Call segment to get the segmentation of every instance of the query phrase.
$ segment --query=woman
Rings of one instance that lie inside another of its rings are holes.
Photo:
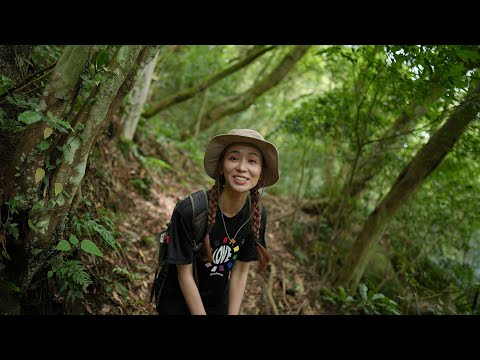
[[[211,190],[207,192],[208,202],[208,223],[199,256],[194,253],[192,242],[192,204],[187,197],[177,204],[171,219],[167,260],[169,264],[168,274],[157,303],[157,311],[161,314],[191,314],[195,315],[226,314],[238,315],[247,280],[250,261],[258,261],[257,271],[263,271],[269,259],[265,244],[266,209],[261,205],[259,189],[275,184],[279,178],[278,166],[279,162],[276,147],[256,131],[249,129],[235,129],[225,134],[217,135],[210,140],[205,153],[204,164],[206,173],[216,181]],[[198,288],[194,277],[194,269],[198,278]]]

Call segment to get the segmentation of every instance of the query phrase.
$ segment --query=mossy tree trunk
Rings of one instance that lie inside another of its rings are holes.
[[[478,115],[480,106],[479,96],[480,88],[477,84],[463,103],[455,109],[453,113],[439,130],[435,132],[428,142],[416,155],[400,174],[387,195],[369,216],[356,240],[339,273],[337,284],[347,288],[351,294],[356,290],[368,264],[372,248],[377,242],[391,219],[414,192],[437,167],[443,159],[453,147],[467,127]]]
[[[86,66],[91,46],[66,46],[51,75],[40,100],[39,112],[50,118],[62,119],[66,120],[73,108],[81,81],[80,76]],[[3,199],[6,201],[20,194],[27,194],[27,190],[33,186],[36,169],[44,163],[46,152],[37,151],[37,147],[44,139],[44,132],[49,126],[46,121],[38,121],[28,126],[18,144],[6,172],[6,178],[12,180],[6,183]],[[30,190],[29,201],[21,204],[23,210],[31,206],[34,195]],[[57,140],[60,134],[54,134],[50,140]],[[22,176],[14,176],[19,172]]]
[[[39,270],[43,268],[55,253],[54,246],[63,234],[66,216],[72,211],[72,200],[77,192],[83,179],[90,150],[102,128],[119,106],[124,97],[133,86],[140,70],[155,54],[157,50],[155,46],[121,46],[117,50],[102,78],[71,123],[72,130],[66,134],[57,135],[55,130],[52,136],[45,137],[48,126],[44,121],[33,123],[24,134],[24,138],[18,147],[17,155],[21,164],[25,154],[34,161],[27,163],[23,173],[33,174],[28,177],[22,174],[18,183],[11,187],[7,199],[17,195],[32,194],[22,205],[22,210],[27,214],[28,224],[23,224],[24,231],[11,255],[11,261],[7,272],[9,280],[20,287],[22,295],[26,293],[33,278]],[[65,121],[72,109],[78,90],[80,78],[89,58],[90,46],[67,46],[57,64],[45,89],[40,111],[44,115]],[[38,151],[37,144],[46,140],[51,143],[47,151]],[[15,167],[16,161],[10,165]],[[50,159],[49,166],[46,160]]]

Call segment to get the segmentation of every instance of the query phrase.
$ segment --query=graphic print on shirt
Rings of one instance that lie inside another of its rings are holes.
[[[229,240],[228,237],[224,237],[222,245],[215,249],[213,253],[213,261],[205,264],[205,266],[211,270],[210,276],[218,275],[223,277],[226,270],[232,268],[233,262],[237,257],[239,249],[239,246],[235,239]]]

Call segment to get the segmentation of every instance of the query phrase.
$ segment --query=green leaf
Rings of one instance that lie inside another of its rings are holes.
[[[33,223],[32,219],[28,219],[28,224],[31,229],[36,233],[38,232],[38,230]]]
[[[57,250],[63,251],[67,252],[70,251],[71,247],[69,243],[65,240],[62,239],[57,245],[55,248]]]
[[[60,126],[56,123],[55,122],[48,119],[44,119],[45,122],[50,126],[63,133],[68,133],[68,132],[64,127]]]
[[[38,121],[42,120],[42,115],[36,112],[32,111],[26,111],[18,115],[18,120],[28,125],[34,123],[38,122]]]
[[[72,245],[77,245],[79,242],[78,238],[74,235],[72,235],[74,234],[70,235],[69,239],[70,243],[74,244]]]
[[[63,185],[62,184],[57,182],[57,183],[54,184],[54,192],[55,196],[56,196],[61,193],[63,189]]]
[[[38,146],[38,148],[42,151],[43,151],[49,148],[50,144],[48,141],[42,140]]]
[[[40,221],[35,225],[37,229],[42,229],[48,226],[49,222],[48,220],[44,220]]]
[[[43,249],[37,248],[33,248],[31,251],[32,255],[35,256],[36,256],[43,251]]]
[[[47,189],[49,186],[49,179],[46,175],[42,180],[42,181]]]
[[[109,56],[108,52],[105,50],[100,50],[97,55],[95,59],[95,65],[97,69],[101,68],[103,66],[108,64]]]
[[[49,270],[51,271],[48,271],[47,276],[47,278],[51,278],[53,275],[53,271]]]
[[[365,301],[367,301],[367,290],[368,290],[367,286],[363,283],[359,285],[359,291],[361,298]]]
[[[35,175],[35,182],[36,184],[42,180],[45,175],[45,170],[42,168],[37,168]]]
[[[81,249],[86,252],[96,256],[103,257],[103,255],[100,250],[97,246],[96,244],[89,240],[83,240],[80,245]]]
[[[1,254],[6,258],[11,261],[11,259],[8,253],[4,250],[2,250]]]
[[[21,289],[15,284],[11,282],[0,278],[0,285],[2,285],[2,287],[5,287],[13,291],[17,292],[21,292]]]

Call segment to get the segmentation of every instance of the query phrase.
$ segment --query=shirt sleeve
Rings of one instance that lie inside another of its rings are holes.
[[[240,249],[237,259],[244,262],[257,261],[258,259],[257,247],[253,240],[253,233],[250,231],[247,236],[243,245]],[[262,216],[260,229],[259,234],[259,240],[260,244],[266,248],[265,236],[267,216],[266,208],[262,205]]]
[[[171,264],[188,264],[193,262],[193,251],[192,230],[191,221],[187,221],[177,206],[172,215],[169,231],[170,241],[168,245],[167,261]]]

